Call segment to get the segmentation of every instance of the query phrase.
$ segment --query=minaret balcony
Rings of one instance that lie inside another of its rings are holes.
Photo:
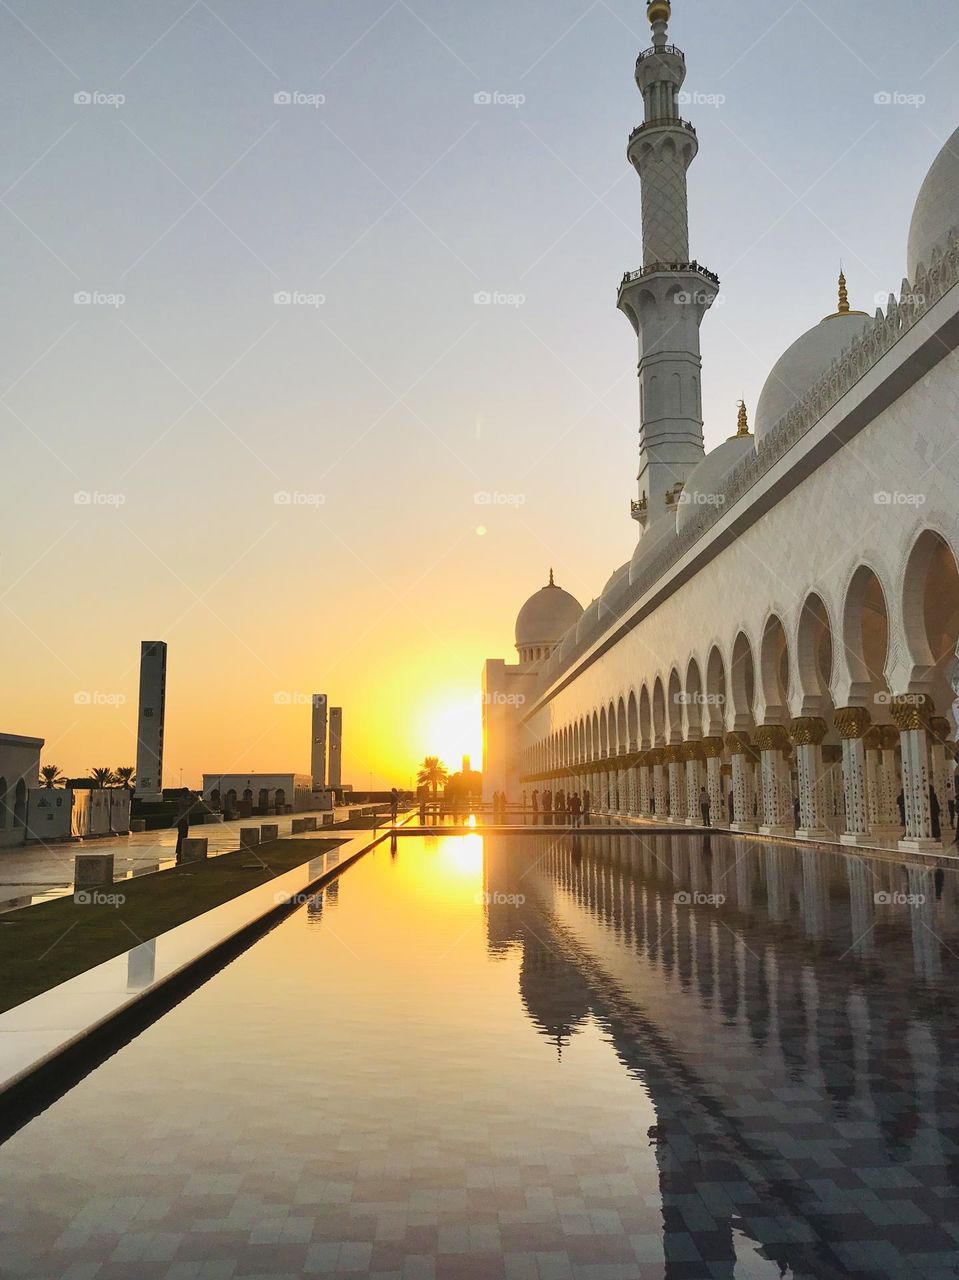
[[[720,284],[720,280],[717,274],[709,270],[694,260],[690,262],[662,262],[650,263],[639,269],[625,273],[619,287],[619,295],[629,286],[643,279],[657,274],[670,273],[692,274],[699,275],[710,282],[718,288]]]
[[[661,47],[651,47],[645,50],[638,55],[636,62],[637,67],[649,58],[665,54],[676,56],[685,62],[685,56],[683,51],[678,47],[674,45],[664,45]]]
[[[632,147],[635,140],[647,131],[664,128],[680,128],[697,137],[696,130],[692,123],[682,118],[664,116],[645,121],[634,129],[630,135],[628,145],[628,149]]]

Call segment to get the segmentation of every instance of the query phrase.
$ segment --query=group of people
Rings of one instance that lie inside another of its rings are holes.
[[[562,825],[568,822],[571,826],[577,826],[590,815],[591,797],[589,791],[584,791],[582,797],[578,792],[568,795],[561,788],[555,794],[548,790],[543,791],[533,790],[530,799],[533,825],[537,825],[541,814],[544,825]]]

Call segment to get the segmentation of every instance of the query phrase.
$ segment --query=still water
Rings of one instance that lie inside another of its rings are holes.
[[[379,847],[0,1147],[0,1275],[82,1280],[227,1280],[231,1277],[374,1276],[394,1280],[634,1280],[638,1277],[959,1277],[959,1022],[956,1017],[959,927],[957,876],[722,837],[543,835],[406,837]]]

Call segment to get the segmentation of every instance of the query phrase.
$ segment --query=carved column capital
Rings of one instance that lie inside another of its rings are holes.
[[[752,759],[756,759],[756,751],[752,743],[748,732],[733,731],[726,734],[725,743],[730,755],[743,755]]]
[[[834,722],[842,739],[858,739],[863,738],[870,724],[870,717],[866,708],[849,706],[837,709],[834,715]]]
[[[706,754],[703,745],[702,740],[693,740],[685,742],[682,746],[682,757],[684,761],[697,761],[701,762],[705,760]]]
[[[893,721],[900,732],[919,730],[927,730],[934,709],[931,697],[925,694],[896,695],[892,700],[890,710]]]
[[[760,751],[773,750],[787,751],[789,747],[789,736],[785,727],[778,724],[758,726],[756,732],[756,744]]]
[[[819,717],[799,717],[792,720],[789,727],[789,735],[792,743],[796,746],[818,745],[822,743],[827,733],[827,726],[825,720]]]
[[[720,736],[709,736],[701,739],[701,745],[707,759],[712,758],[721,758],[724,750],[724,739]]]

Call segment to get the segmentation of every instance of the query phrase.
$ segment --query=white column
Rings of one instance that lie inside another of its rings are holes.
[[[648,817],[651,813],[652,785],[651,768],[646,764],[639,764],[637,771],[638,775],[639,807],[640,815]]]
[[[893,724],[871,726],[864,738],[866,778],[867,825],[870,841],[894,848],[903,833],[896,804],[895,771],[895,746],[898,742],[898,732]]]
[[[724,824],[725,800],[723,793],[722,764],[723,738],[716,736],[703,739],[703,746],[706,753],[706,785],[710,800],[711,822],[713,826]]]
[[[684,823],[686,811],[685,780],[685,771],[684,764],[680,757],[680,748],[677,744],[667,748],[668,756],[667,768],[669,783],[669,817],[671,821],[678,823]]]
[[[703,822],[700,801],[700,792],[706,781],[706,765],[701,744],[695,741],[686,744],[685,778],[686,800],[686,814],[685,823],[689,826],[701,826]]]
[[[866,754],[864,735],[869,726],[869,714],[864,708],[846,707],[835,710],[834,720],[842,741],[842,774],[845,817],[844,829],[841,835],[841,843],[853,845],[863,844],[869,839],[868,822]]]
[[[761,834],[772,835],[792,834],[794,828],[794,820],[791,775],[787,754],[788,746],[788,735],[783,725],[767,725],[757,728],[757,745],[760,749],[761,809],[759,830]]]
[[[827,730],[825,721],[817,717],[802,717],[793,720],[790,727],[790,737],[796,749],[800,811],[800,823],[796,834],[807,838],[830,839],[833,833],[827,828],[823,790],[822,742]]]
[[[734,732],[727,735],[726,744],[731,756],[733,791],[733,820],[729,828],[739,831],[756,831],[754,811],[754,786],[751,754],[753,750],[747,733]]]
[[[902,764],[902,783],[905,806],[905,836],[899,843],[899,849],[911,851],[941,848],[941,841],[933,840],[929,792],[930,782],[928,722],[932,704],[926,695],[907,695],[893,700],[892,714],[900,733]]]
[[[658,753],[652,767],[653,779],[654,813],[655,818],[660,821],[665,820],[667,816],[666,791],[666,768],[662,761],[662,749],[658,749]]]
[[[630,816],[638,816],[640,811],[638,781],[638,771],[636,767],[631,767],[627,772],[627,787],[628,809]]]

